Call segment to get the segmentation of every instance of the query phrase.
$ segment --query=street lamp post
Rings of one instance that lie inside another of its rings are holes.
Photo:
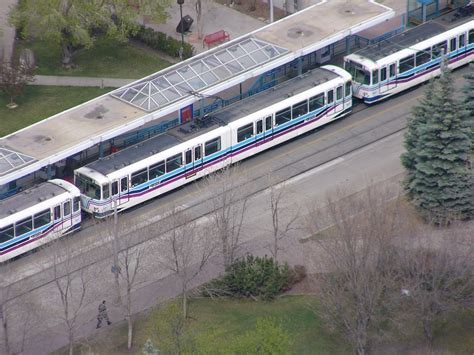
[[[181,40],[181,46],[179,50],[179,54],[180,60],[183,60],[184,42],[184,25],[183,18],[182,5],[184,4],[184,0],[177,0],[177,2],[180,7],[180,14]]]

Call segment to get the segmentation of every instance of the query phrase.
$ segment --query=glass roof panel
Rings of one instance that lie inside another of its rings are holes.
[[[193,89],[187,82],[183,82],[179,84],[174,87],[182,94],[180,95],[185,95],[189,94],[189,92],[193,91]]]
[[[258,50],[251,53],[250,56],[258,63],[264,62],[264,61],[268,60],[269,56],[265,54],[266,53],[262,50]]]
[[[0,175],[4,175],[10,171],[17,169],[36,160],[33,157],[14,151],[4,147],[0,147]]]
[[[253,40],[249,39],[250,40],[243,41],[240,45],[248,52],[254,51],[258,49],[259,48],[255,43]]]
[[[167,89],[169,86],[170,88],[170,83],[162,76],[159,77],[152,81],[159,89]]]
[[[174,85],[183,81],[183,78],[176,72],[172,72],[172,73],[165,75],[165,78],[173,85]]]
[[[247,55],[238,59],[238,62],[246,68],[250,68],[254,66],[255,66],[256,62],[249,56]]]
[[[234,61],[227,63],[226,64],[226,68],[227,68],[234,74],[235,74],[243,70],[243,68],[235,59]]]
[[[168,99],[164,97],[161,93],[156,93],[156,94],[151,96],[152,99],[159,105],[164,105],[168,103],[169,101]]]
[[[200,61],[190,64],[190,67],[198,74],[200,74],[209,70],[209,69],[203,61]]]
[[[230,61],[234,59],[227,50],[226,50],[219,52],[214,55],[223,63],[229,62]]]
[[[217,67],[211,71],[216,75],[216,76],[220,78],[220,80],[223,80],[231,76],[231,72],[226,68],[223,66],[219,66],[221,67]]]
[[[196,75],[190,68],[189,66],[185,66],[185,67],[178,69],[177,71],[185,80],[189,80],[191,78]]]
[[[238,58],[244,56],[246,53],[242,47],[238,46],[234,46],[234,47],[229,48],[229,50],[228,50],[230,53],[234,58]]]
[[[187,82],[192,86],[194,90],[198,90],[206,86],[206,83],[198,77],[196,77],[191,80]]]
[[[174,88],[170,88],[161,92],[169,101],[173,101],[181,97],[181,94]]]
[[[177,64],[173,70],[165,70],[139,82],[112,92],[111,95],[123,101],[148,111],[152,111],[180,98],[195,94],[194,91],[199,91],[226,79],[233,75],[237,75],[245,71],[268,62],[274,58],[288,52],[288,50],[251,37],[247,37],[226,47],[213,50],[211,49],[207,55],[200,56],[186,64]]]
[[[219,80],[217,76],[212,72],[207,72],[200,75],[201,79],[205,81],[207,85],[210,85],[218,81]]]

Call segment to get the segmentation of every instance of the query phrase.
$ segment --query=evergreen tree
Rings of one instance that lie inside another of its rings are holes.
[[[474,149],[474,63],[470,63],[469,68],[470,69],[469,73],[464,76],[465,80],[466,80],[466,84],[463,89],[465,96],[464,101],[467,111],[468,111],[467,116],[467,121],[471,128],[471,143],[472,141],[471,149]]]
[[[425,94],[420,106],[414,110],[405,139],[405,146],[408,152],[402,156],[402,163],[408,171],[408,175],[405,187],[411,200],[426,220],[436,224],[446,224],[452,219],[466,219],[471,217],[474,213],[471,172],[469,168],[469,154],[471,147],[470,135],[471,131],[467,118],[467,113],[462,103],[455,99],[453,80],[448,70],[444,69],[441,77],[435,81]]]

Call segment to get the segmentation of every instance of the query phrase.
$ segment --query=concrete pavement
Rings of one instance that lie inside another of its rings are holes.
[[[128,84],[138,79],[103,78],[88,77],[70,76],[54,76],[36,75],[34,81],[30,84],[32,85],[59,86],[67,86],[90,87],[110,87],[114,88],[123,86]]]
[[[1,0],[0,3],[0,60],[9,61],[13,52],[14,41],[15,37],[15,29],[9,25],[9,13],[11,8],[17,4],[18,0]]]

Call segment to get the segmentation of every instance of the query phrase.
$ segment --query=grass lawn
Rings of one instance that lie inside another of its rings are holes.
[[[282,327],[288,332],[292,341],[291,352],[295,354],[341,354],[350,353],[344,342],[336,336],[327,332],[323,326],[321,320],[315,316],[309,305],[315,301],[312,297],[298,296],[287,296],[271,302],[259,302],[244,300],[221,299],[217,300],[205,299],[196,299],[191,301],[189,306],[190,316],[189,324],[191,333],[195,334],[204,332],[209,340],[218,339],[220,344],[224,343],[236,335],[240,335],[253,328],[257,319],[263,317],[271,317],[281,323]],[[126,339],[127,333],[125,321],[121,324],[104,329],[94,337],[82,341],[83,344],[77,353],[88,351],[97,354],[126,354]],[[148,322],[147,315],[142,315],[135,323],[136,330],[132,354],[142,354],[141,350],[148,336],[145,330]],[[68,349],[63,349],[54,354],[61,354],[66,353]],[[221,353],[225,353],[225,349],[219,349]]]
[[[17,98],[18,107],[14,109],[9,109],[5,106],[10,100],[4,95],[0,93],[0,137],[8,134],[42,120],[67,109],[106,93],[111,89],[89,88],[73,87],[39,86],[27,86],[23,95]]]
[[[83,50],[77,54],[74,60],[75,67],[70,69],[64,69],[61,65],[61,50],[59,45],[50,42],[38,41],[28,42],[19,40],[16,44],[16,49],[18,53],[23,48],[30,48],[34,53],[38,68],[36,74],[41,75],[82,76],[116,78],[128,78],[137,79],[158,71],[172,64],[161,58],[155,51],[129,43],[121,43],[104,39],[98,39],[95,46],[88,50]]]

